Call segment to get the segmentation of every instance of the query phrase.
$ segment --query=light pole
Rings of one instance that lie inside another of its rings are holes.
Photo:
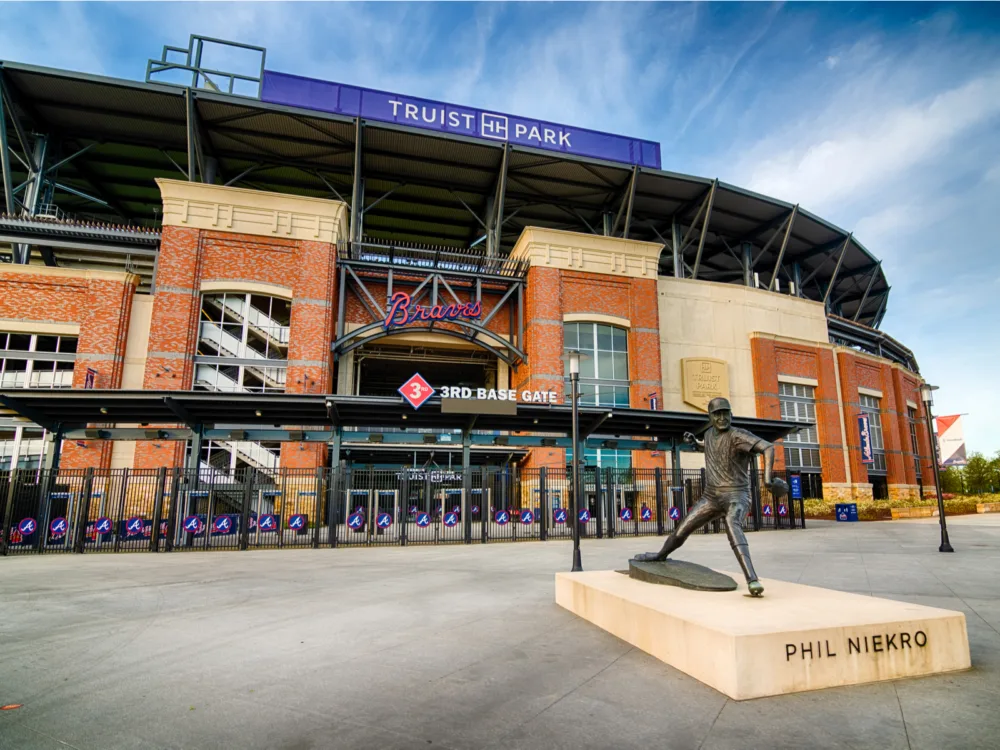
[[[573,553],[572,572],[582,572],[582,565],[580,547],[580,534],[579,505],[580,489],[579,470],[581,458],[579,447],[579,421],[578,402],[579,392],[580,352],[574,350],[567,352],[571,382],[572,420],[572,453],[573,459],[571,472],[572,490],[572,499],[571,508],[573,528]]]
[[[923,383],[920,388],[921,396],[925,409],[925,416],[931,448],[931,454],[938,506],[941,535],[941,543],[939,547],[939,552],[955,552],[949,540],[946,524],[945,513],[940,477],[937,445],[932,421],[931,408],[933,401],[932,392],[939,387]]]

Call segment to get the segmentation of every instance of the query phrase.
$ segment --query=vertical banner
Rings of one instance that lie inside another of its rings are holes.
[[[98,373],[95,369],[88,367],[86,371],[85,376],[84,389],[94,389],[96,386],[96,381]]]
[[[789,476],[790,496],[793,499],[802,499],[802,488],[801,475],[797,474],[793,474]]]
[[[961,420],[961,415],[951,415],[935,417],[939,459],[941,467],[963,466],[967,464],[966,448],[964,438],[964,433]]]
[[[860,441],[861,455],[863,464],[874,464],[874,456],[872,446],[869,416],[866,414],[859,414],[857,418]]]

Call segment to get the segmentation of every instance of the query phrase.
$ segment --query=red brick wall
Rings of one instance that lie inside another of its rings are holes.
[[[755,387],[756,415],[761,418],[780,419],[779,386],[778,375],[807,378],[819,381],[816,390],[816,417],[823,477],[825,481],[839,483],[847,482],[842,450],[842,440],[833,353],[829,348],[780,342],[769,338],[755,337],[750,340]],[[779,441],[775,457],[775,466],[783,469],[785,465],[783,441]]]
[[[286,393],[331,392],[331,358],[329,349],[333,336],[333,318],[336,302],[335,273],[335,247],[329,243],[280,239],[168,226],[163,229],[157,272],[144,387],[157,390],[187,390],[193,385],[193,358],[196,348],[201,285],[205,282],[232,282],[232,291],[240,291],[242,281],[279,285],[292,288],[291,322]],[[135,457],[136,469],[183,464],[184,444],[138,442]],[[324,446],[287,444],[282,447],[282,466],[311,467],[325,460]]]
[[[526,320],[531,322],[526,331],[525,344],[528,362],[511,375],[512,388],[564,392],[563,335],[563,316],[567,314],[602,314],[628,319],[631,324],[628,339],[629,353],[630,405],[635,408],[648,408],[650,393],[662,399],[657,289],[655,280],[586,273],[534,266],[529,270],[525,301]],[[526,466],[565,466],[565,451],[541,448],[531,452],[525,462]],[[646,451],[634,451],[632,464],[638,468],[666,465],[665,453],[655,456]]]
[[[89,276],[85,272],[73,277],[42,273],[26,273],[0,269],[0,317],[25,321],[68,323],[77,323],[80,327],[76,360],[74,366],[73,387],[82,389],[88,368],[97,371],[95,387],[102,389],[120,388],[126,341],[137,277],[125,273],[114,279]],[[106,441],[85,441],[79,446],[74,440],[63,443],[62,465],[68,468],[105,468],[110,465],[111,445]]]

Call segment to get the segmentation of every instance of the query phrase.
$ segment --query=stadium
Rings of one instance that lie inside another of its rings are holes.
[[[265,49],[192,35],[186,48],[166,47],[139,82],[0,61],[0,145],[5,213],[0,218],[0,464],[5,547],[52,544],[53,523],[62,519],[61,549],[100,543],[192,546],[230,535],[244,548],[275,523],[303,543],[455,541],[562,534],[574,447],[581,452],[590,533],[663,533],[698,495],[700,460],[680,438],[704,424],[707,402],[718,395],[730,399],[736,423],[782,445],[775,465],[792,480],[792,503],[756,499],[755,528],[801,523],[803,497],[853,501],[935,493],[918,364],[911,350],[880,329],[891,291],[879,260],[852,234],[801,207],[713,179],[668,172],[658,143],[512,115],[270,71]],[[235,73],[202,63],[213,45],[253,54],[260,67]],[[572,442],[568,353],[580,352],[579,443]]]

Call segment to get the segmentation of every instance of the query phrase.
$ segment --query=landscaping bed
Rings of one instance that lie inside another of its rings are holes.
[[[926,497],[922,500],[877,500],[857,502],[858,520],[865,521],[890,520],[894,509],[930,506],[936,509],[937,501]],[[1000,502],[1000,494],[966,495],[956,495],[944,494],[945,515],[953,515],[976,514],[978,503]],[[835,520],[835,508],[836,502],[816,499],[806,499],[804,503],[805,518]]]

